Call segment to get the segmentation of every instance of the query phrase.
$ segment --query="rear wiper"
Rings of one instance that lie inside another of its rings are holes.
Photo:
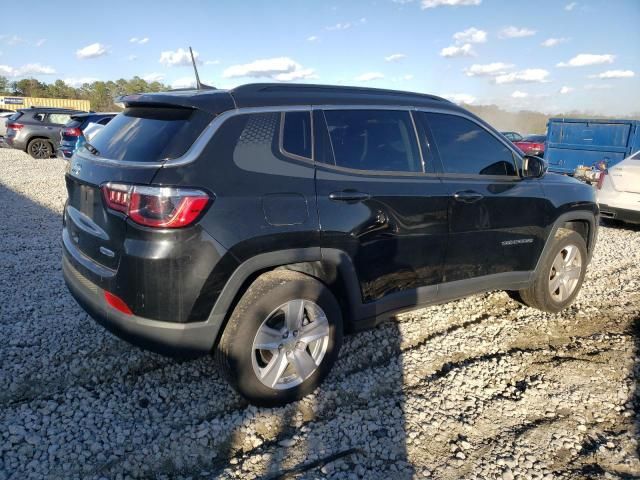
[[[88,142],[84,142],[86,143],[84,145],[87,150],[94,155],[99,155],[99,151],[92,145]]]

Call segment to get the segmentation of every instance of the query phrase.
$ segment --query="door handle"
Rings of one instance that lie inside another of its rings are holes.
[[[484,196],[478,192],[467,190],[469,191],[464,191],[456,192],[453,196],[456,201],[464,203],[473,203],[478,201],[484,198]]]
[[[334,201],[351,202],[351,203],[360,202],[367,200],[372,196],[367,193],[357,191],[345,190],[346,191],[333,192],[329,194],[329,198]]]

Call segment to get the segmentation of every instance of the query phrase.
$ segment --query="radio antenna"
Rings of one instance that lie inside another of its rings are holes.
[[[189,49],[193,66],[196,80],[196,87],[198,90],[202,89],[202,84],[201,84],[196,64],[192,48],[189,45]]]

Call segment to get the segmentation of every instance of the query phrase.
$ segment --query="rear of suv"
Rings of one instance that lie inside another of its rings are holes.
[[[542,159],[522,156],[501,134],[467,111],[439,97],[392,91],[328,86],[256,84],[225,91],[213,90],[134,95],[122,99],[127,109],[113,119],[90,144],[76,152],[66,174],[68,197],[63,219],[63,274],[73,296],[102,325],[124,339],[163,354],[189,356],[213,354],[225,378],[248,400],[258,405],[280,405],[302,397],[317,387],[336,360],[344,332],[370,328],[399,311],[491,290],[506,290],[522,303],[554,313],[568,306],[578,293],[596,240],[598,212],[592,189],[570,178],[547,174]]]
[[[61,129],[70,119],[72,114],[83,113],[77,110],[42,107],[19,109],[7,122],[7,132],[5,141],[8,146],[25,151],[32,157],[38,159],[45,159],[53,156],[59,143]]]

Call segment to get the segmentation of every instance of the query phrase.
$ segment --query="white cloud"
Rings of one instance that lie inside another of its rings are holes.
[[[546,47],[553,47],[568,40],[567,38],[548,38],[541,43],[541,46]]]
[[[449,58],[454,57],[471,56],[475,56],[475,52],[474,52],[471,44],[468,43],[461,46],[457,46],[453,45],[443,48],[440,53],[440,56]]]
[[[126,58],[130,61],[135,61],[138,57],[135,55],[130,55]]]
[[[192,64],[190,52],[179,47],[176,51],[162,51],[159,61],[162,64],[168,66],[191,66]],[[193,55],[195,59],[196,63],[200,63],[199,54],[196,50],[193,50]]]
[[[48,66],[44,66],[38,63],[33,64],[26,64],[22,66],[18,67],[12,67],[8,65],[0,65],[0,74],[9,77],[19,77],[33,75],[50,75],[56,73],[56,72],[53,68]]]
[[[475,102],[476,98],[470,94],[462,93],[451,93],[447,94],[444,94],[441,96],[455,103],[460,104],[471,104]]]
[[[35,46],[38,47],[40,47],[46,43],[46,39],[42,38],[35,42]]]
[[[498,84],[523,83],[545,83],[548,81],[549,71],[542,69],[524,69],[524,70],[502,74],[495,77],[495,83]]]
[[[314,70],[309,68],[304,68],[298,63],[287,57],[278,57],[267,59],[261,59],[247,64],[233,65],[223,71],[223,78],[250,77],[259,78],[270,78],[279,81],[289,81],[316,77]]]
[[[141,77],[144,80],[148,82],[160,82],[164,80],[165,76],[164,74],[155,72],[154,73],[150,73],[146,74]]]
[[[307,37],[307,41],[311,42],[315,42],[319,40],[319,37],[318,37],[314,35]]]
[[[517,90],[511,94],[512,99],[513,98],[520,99],[526,98],[530,95],[528,93]]]
[[[26,40],[16,35],[12,35],[2,34],[4,35],[0,35],[0,41],[4,41],[7,45],[12,46],[18,45],[24,43],[26,43]]]
[[[206,65],[216,65],[220,64],[220,60],[216,59],[214,60],[208,60],[203,63]]]
[[[572,2],[568,4],[563,8],[567,11],[572,11],[578,4],[578,2]]]
[[[171,88],[175,89],[186,88],[195,88],[196,86],[196,82],[194,77],[183,77],[177,79],[171,83]]]
[[[572,92],[573,90],[574,92],[574,88],[567,86],[562,86],[560,90],[559,91],[560,94],[567,94]]]
[[[407,55],[399,53],[395,54],[394,54],[384,57],[385,62],[395,62],[403,59],[407,57]]]
[[[99,57],[108,54],[108,47],[100,43],[94,43],[79,49],[76,52],[76,57],[79,59],[86,59]]]
[[[434,8],[442,6],[476,6],[481,4],[482,0],[421,0],[421,8],[424,9]]]
[[[131,43],[144,44],[148,43],[149,39],[148,37],[139,38],[137,37],[133,37],[128,41]]]
[[[92,77],[74,77],[70,78],[65,78],[63,81],[68,85],[75,88],[78,88],[85,84],[90,84],[94,82],[99,80],[99,79]]]
[[[477,76],[496,76],[505,74],[509,69],[513,68],[514,65],[501,62],[493,62],[495,63],[483,64],[474,64],[470,67],[464,70],[465,74],[470,77]]]
[[[346,23],[338,23],[334,25],[326,27],[326,30],[332,31],[335,30],[345,30],[351,28],[352,24],[348,22]]]
[[[499,34],[499,38],[503,39],[514,38],[520,38],[525,37],[532,36],[536,34],[536,30],[525,28],[519,28],[514,26],[510,26],[502,29]]]
[[[367,72],[356,77],[354,81],[363,82],[367,82],[384,78],[384,74],[377,72]]]
[[[458,32],[453,35],[454,40],[459,44],[470,43],[485,43],[487,40],[487,32],[473,27],[471,27],[463,31]]]
[[[558,67],[576,67],[596,65],[605,64],[612,64],[615,58],[615,55],[609,54],[578,54],[567,62],[561,62],[556,65]]]
[[[628,70],[609,70],[596,75],[589,75],[589,78],[610,79],[631,78],[635,76],[635,72]]]
[[[413,74],[407,74],[402,77],[402,80],[407,81],[413,80],[414,76]]]

